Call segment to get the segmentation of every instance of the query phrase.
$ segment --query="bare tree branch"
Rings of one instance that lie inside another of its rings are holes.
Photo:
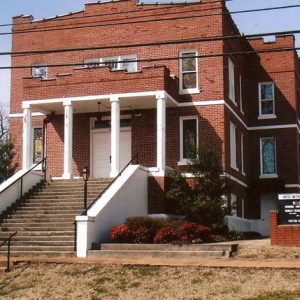
[[[3,106],[0,106],[0,139],[7,137],[9,129],[8,120],[8,116],[6,110]]]

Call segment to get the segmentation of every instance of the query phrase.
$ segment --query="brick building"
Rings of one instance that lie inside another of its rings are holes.
[[[12,67],[33,66],[29,68],[12,69],[10,126],[17,152],[17,158],[20,168],[27,169],[44,155],[47,159],[48,172],[53,177],[73,178],[79,176],[84,166],[89,166],[93,177],[115,177],[134,154],[138,154],[140,165],[149,168],[148,195],[150,212],[161,212],[163,204],[160,196],[164,188],[164,172],[167,166],[184,168],[187,163],[187,143],[190,137],[196,143],[206,143],[211,145],[222,163],[225,178],[231,189],[228,200],[232,207],[232,214],[242,219],[256,220],[261,232],[268,234],[268,211],[277,207],[276,192],[299,192],[299,109],[300,87],[299,60],[295,51],[267,52],[259,51],[294,47],[294,36],[277,36],[274,42],[266,42],[261,38],[248,40],[244,38],[228,39],[205,39],[210,37],[240,35],[223,2],[204,0],[200,3],[159,5],[142,5],[129,0],[86,4],[83,11],[36,21],[30,16],[19,16],[14,18],[13,52],[26,51],[32,52],[12,55]],[[217,55],[227,53],[253,51],[258,53],[234,55]],[[54,49],[65,51],[48,51]]]

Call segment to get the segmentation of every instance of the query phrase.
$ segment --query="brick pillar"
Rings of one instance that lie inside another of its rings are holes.
[[[277,215],[277,211],[270,211],[269,217],[270,229],[270,233],[271,245],[277,245],[278,243],[278,239],[277,232],[278,234],[277,228],[278,230]]]
[[[148,213],[165,213],[165,177],[157,177],[152,176],[148,177]]]

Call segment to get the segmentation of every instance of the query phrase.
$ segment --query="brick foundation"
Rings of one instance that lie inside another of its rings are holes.
[[[295,246],[300,247],[300,225],[278,225],[277,212],[275,211],[271,211],[270,214],[270,227],[271,245],[290,246]]]

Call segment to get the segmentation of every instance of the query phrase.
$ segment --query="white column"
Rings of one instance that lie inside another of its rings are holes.
[[[111,104],[111,168],[110,177],[114,177],[117,176],[120,171],[119,165],[120,165],[119,153],[120,137],[120,110],[119,101],[118,97],[114,96],[111,96],[110,100]]]
[[[63,178],[70,179],[73,177],[72,174],[72,159],[73,137],[73,110],[71,101],[64,101],[63,106],[64,104],[64,169]]]
[[[24,104],[23,105],[23,149],[22,166],[23,170],[29,170],[32,164],[32,138],[31,117],[31,110],[30,105]]]
[[[157,101],[157,165],[158,171],[163,171],[165,170],[166,150],[165,152],[166,147],[165,142],[166,144],[166,94],[163,92],[159,92],[161,93],[157,93],[156,97]]]

